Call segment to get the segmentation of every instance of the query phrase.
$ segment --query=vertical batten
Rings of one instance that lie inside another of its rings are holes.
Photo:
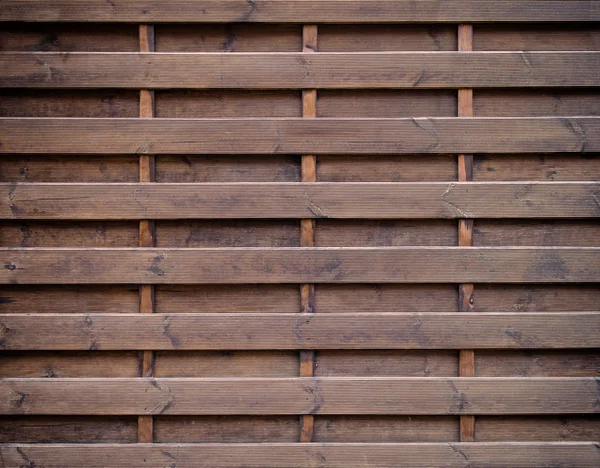
[[[302,117],[307,118],[316,118],[317,94],[316,88],[302,91]],[[315,284],[301,284],[301,301],[300,308],[302,313],[315,313]],[[302,182],[316,182],[316,157],[312,155],[303,155],[301,159],[301,174]],[[304,25],[303,30],[303,53],[317,53],[317,25]],[[315,223],[313,219],[301,219],[301,247],[315,247]],[[315,355],[314,351],[300,351],[300,366],[299,373],[300,377],[314,377]],[[314,429],[314,415],[302,415],[300,419],[301,430],[300,435],[300,442],[312,442]]]
[[[139,182],[155,182],[155,156],[147,154],[140,154],[139,159]],[[139,285],[139,313],[154,313],[154,285]],[[140,107],[139,112],[140,118],[155,118],[155,100],[154,91],[142,89],[140,93]],[[139,226],[139,247],[155,247],[155,228],[153,220],[141,220]],[[140,52],[155,52],[154,25],[139,25]],[[138,443],[153,443],[153,416],[138,416]],[[154,354],[152,350],[145,350],[141,352],[139,373],[140,377],[151,377],[154,373]]]
[[[474,284],[459,284],[458,311],[463,312],[474,312]],[[473,89],[458,89],[458,117],[473,117]],[[458,182],[464,182],[473,181],[473,155],[458,154]],[[459,350],[459,377],[474,377],[474,350]],[[471,415],[461,415],[460,420],[460,442],[470,442],[475,440],[475,417]],[[458,28],[458,51],[473,51],[473,27],[469,24],[461,24]],[[459,246],[472,247],[473,219],[461,219],[458,223],[458,240]]]

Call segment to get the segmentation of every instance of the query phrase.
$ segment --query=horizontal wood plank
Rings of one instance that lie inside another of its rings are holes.
[[[456,313],[373,313],[309,314],[188,314],[10,314],[0,315],[0,349],[9,350],[231,350],[300,349],[427,349],[502,348],[589,348],[600,347],[600,312],[574,313],[481,313],[468,316]]]
[[[383,377],[340,377],[312,378],[291,378],[65,378],[8,378],[0,380],[0,414],[123,415],[232,415],[251,414],[255,415],[326,414],[402,414],[406,415],[477,414],[543,414],[600,413],[598,402],[600,387],[598,378],[507,378],[461,377],[457,378]]]
[[[315,248],[191,248],[187,249],[127,248],[117,249],[95,248],[86,249],[68,248],[0,248],[0,283],[17,284],[74,284],[97,283],[153,284],[187,284],[282,283],[493,283],[533,283],[600,282],[600,248],[590,247],[482,247],[478,248],[446,247]]]
[[[451,88],[562,87],[588,87],[600,85],[600,52],[423,52],[319,53],[308,57],[302,53],[92,53],[77,52],[57,53],[28,53],[10,52],[0,53],[0,87],[67,88],[130,88],[165,89],[178,88],[201,89],[224,88],[260,89],[355,88]]]
[[[23,466],[25,462],[32,466],[78,468],[82,466],[103,468],[107,465],[126,468],[143,464],[149,466],[186,466],[220,468],[239,466],[251,468],[299,468],[319,466],[323,468],[368,467],[390,468],[443,466],[447,468],[458,468],[466,466],[478,466],[510,468],[560,466],[586,468],[600,464],[600,454],[594,442],[553,442],[401,443],[353,443],[349,444],[339,443],[313,443],[309,444],[285,443],[246,443],[224,444],[218,443],[184,444],[0,444],[0,454],[7,466]]]
[[[316,119],[286,118],[182,119],[0,118],[0,153],[57,154],[331,154],[498,153],[573,153],[600,152],[600,118],[596,117],[546,118],[457,118],[343,119],[321,118]]]
[[[285,1],[281,0],[205,0],[200,3],[190,0],[172,0],[168,2],[157,0],[128,0],[124,3],[99,0],[58,0],[51,2],[40,0],[3,0],[0,10],[0,21],[69,22],[137,22],[153,23],[192,22],[228,22],[319,23],[404,23],[513,22],[535,22],[600,21],[600,2],[593,0],[552,1],[548,0],[534,0],[520,1],[502,0],[491,2],[484,0],[420,0],[416,2],[408,0],[310,0]]]
[[[0,219],[91,220],[167,219],[306,218],[362,218],[366,219],[449,218],[600,218],[600,182],[444,183],[335,183],[297,183],[167,184],[159,183],[97,184],[0,183],[0,199],[5,201],[0,207]]]

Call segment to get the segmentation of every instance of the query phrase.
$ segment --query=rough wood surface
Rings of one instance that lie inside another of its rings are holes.
[[[151,219],[141,219],[139,225],[139,247],[155,247],[156,241],[155,222]],[[147,183],[155,181],[155,156],[150,154],[139,154],[139,181]],[[139,118],[155,118],[155,94],[153,90],[144,89],[140,90]],[[154,285],[139,285],[139,313],[144,314],[152,314],[154,310]],[[155,52],[155,31],[153,25],[141,24],[139,28],[140,52]],[[139,371],[139,377],[152,377],[154,373],[154,364],[155,358],[154,354],[148,347],[141,349],[139,358],[140,362]],[[153,418],[148,416],[138,416],[138,443],[151,443],[153,439]]]
[[[484,0],[427,0],[415,2],[408,0],[329,0],[325,2],[314,0],[309,1],[255,0],[249,2],[242,0],[204,0],[200,9],[197,2],[188,0],[177,0],[166,3],[158,0],[130,0],[122,4],[106,2],[99,0],[61,0],[50,3],[39,0],[4,0],[0,13],[0,21],[6,21],[135,22],[168,23],[179,22],[217,22],[236,23],[240,22],[299,23],[403,23],[516,22],[557,22],[578,21],[587,22],[600,20],[600,2],[593,0],[552,1],[544,0],[513,1],[509,0],[496,1],[492,4]]]
[[[171,444],[159,445],[137,444],[121,445],[109,444],[95,445],[79,444],[75,445],[57,444],[7,444],[0,446],[0,453],[7,466],[20,466],[27,462],[33,466],[56,467],[104,467],[108,463],[116,467],[134,466],[142,461],[149,466],[179,465],[201,467],[228,467],[242,465],[249,468],[268,467],[275,468],[310,467],[314,466],[343,468],[349,465],[365,468],[370,467],[429,467],[433,464],[450,468],[465,467],[465,460],[476,466],[517,468],[567,465],[574,468],[585,468],[597,465],[600,461],[596,444],[589,442],[561,442],[557,443],[541,442],[505,442],[499,443],[357,443],[350,444],[320,443],[307,446],[292,443],[266,444]]]
[[[439,378],[393,378],[389,377],[315,378],[301,377],[294,378],[196,378],[34,379],[4,379],[0,381],[0,412],[4,414],[121,415],[135,414],[148,415],[230,415],[253,414],[257,415],[322,414],[397,414],[404,415],[483,414],[549,414],[600,413],[597,402],[600,395],[597,378],[493,378],[475,377]]]
[[[158,54],[138,53],[30,53],[8,52],[0,53],[0,87],[97,88],[148,88],[152,89],[185,88],[253,88],[257,89],[371,88],[428,88],[587,87],[600,85],[600,52],[444,52],[319,53],[306,57],[305,53],[198,53]]]
[[[486,182],[371,183],[319,183],[152,184],[84,184],[0,183],[0,196],[5,202],[0,208],[0,217],[6,219],[89,219],[93,220],[233,218],[348,218],[387,219],[474,218],[595,218],[600,217],[600,182]],[[310,220],[302,228],[302,247],[314,247],[314,229]],[[469,232],[461,231],[461,245],[467,245],[464,236],[472,237],[472,221],[467,220]],[[153,236],[146,228],[148,239],[141,247],[151,247]]]
[[[458,312],[473,312],[475,308],[474,287],[472,283],[463,283],[458,285]],[[458,117],[473,118],[473,89],[467,88],[458,89]],[[475,366],[474,351],[470,349],[460,349],[459,354],[459,377],[471,377],[475,375]],[[458,182],[471,182],[473,178],[473,154],[458,154]],[[471,247],[473,243],[473,219],[459,219],[458,224],[458,245],[464,247]],[[458,50],[468,52],[473,51],[473,24],[459,24],[458,29]],[[475,418],[471,415],[465,415],[460,417],[459,441],[464,442],[475,442]],[[465,218],[472,218],[470,215]]]
[[[108,350],[153,349],[157,350],[186,349],[240,350],[247,349],[434,349],[491,348],[589,348],[600,347],[600,312],[566,313],[479,313],[473,316],[466,316],[460,313],[426,313],[414,314],[371,313],[307,314],[76,314],[52,315],[48,314],[0,315],[1,350]],[[300,377],[313,377],[312,364],[309,372],[305,372]]]
[[[303,154],[340,154],[489,153],[539,153],[543,152],[576,153],[600,152],[600,117],[574,117],[570,118],[425,118],[403,119],[243,119],[130,119],[0,118],[0,153],[97,154]]]
[[[251,248],[145,249],[0,248],[0,260],[5,266],[0,272],[0,284],[42,284],[51,281],[56,284],[105,283],[171,284],[302,283],[353,283],[357,282],[380,283],[545,283],[600,282],[600,248],[516,247],[499,248],[423,247],[339,248],[318,248]]]
[[[498,443],[355,443],[351,444],[327,443],[312,444],[308,446],[290,443],[270,444],[171,444],[159,445],[137,444],[124,445],[106,444],[90,445],[82,444],[72,445],[60,444],[46,445],[8,444],[0,446],[0,453],[7,466],[20,466],[25,462],[34,466],[57,467],[104,467],[108,463],[116,467],[134,466],[142,461],[149,466],[165,466],[173,464],[200,467],[228,467],[242,465],[251,468],[263,467],[282,468],[322,466],[342,468],[351,465],[357,467],[419,467],[442,466],[450,468],[465,467],[465,461],[476,466],[517,468],[567,465],[574,468],[585,468],[597,465],[600,461],[597,448],[593,442],[526,443],[520,442]]]
[[[315,284],[300,284],[300,312],[307,314],[315,314]],[[302,93],[302,117],[307,118],[317,118],[317,89],[304,89]],[[317,166],[316,157],[310,153],[301,156],[301,172],[302,182],[314,183],[317,179]],[[303,25],[303,52],[309,54],[318,52],[318,25]],[[305,350],[300,352],[299,359],[299,377],[313,377],[315,366],[315,352]],[[300,246],[305,247],[312,247],[316,246],[315,237],[315,220],[309,219],[301,219],[301,233]],[[314,415],[300,415],[300,442],[311,442],[314,434]]]

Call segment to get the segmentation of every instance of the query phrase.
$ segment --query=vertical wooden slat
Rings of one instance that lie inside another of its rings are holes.
[[[140,182],[153,182],[155,177],[155,160],[154,155],[140,154],[139,159],[140,170],[139,177]],[[139,285],[139,307],[140,313],[154,313],[154,285]],[[139,247],[155,247],[154,221],[150,220],[141,220],[139,227]],[[148,90],[140,90],[140,108],[139,112],[140,118],[154,118],[155,100],[154,91]],[[138,443],[153,443],[153,418],[149,416],[138,416]],[[139,40],[141,52],[154,52],[154,25],[139,25]],[[154,353],[150,350],[146,350],[141,353],[139,375],[145,377],[153,376],[154,370]]]
[[[301,284],[301,313],[315,313],[315,284]],[[316,118],[317,93],[315,89],[302,91],[303,118]],[[303,182],[316,182],[316,157],[312,155],[303,155],[301,161],[301,176]],[[309,53],[317,52],[317,25],[304,25],[303,30],[303,53]],[[302,219],[301,224],[301,247],[315,247],[315,222],[311,219]],[[301,351],[300,356],[300,366],[299,373],[300,377],[314,377],[315,356],[313,351]],[[312,442],[314,429],[314,415],[302,415],[300,421],[300,442]]]
[[[459,284],[459,296],[458,311],[463,312],[474,312],[474,284]],[[473,89],[458,89],[458,117],[473,117]],[[459,355],[459,376],[470,377],[475,375],[474,350],[460,350]],[[473,181],[473,155],[458,154],[458,181]],[[473,27],[469,24],[461,24],[458,28],[458,51],[473,51]],[[462,415],[460,419],[460,441],[466,442],[475,441],[475,417],[470,415]],[[460,219],[458,225],[458,236],[459,246],[472,246],[473,219]]]

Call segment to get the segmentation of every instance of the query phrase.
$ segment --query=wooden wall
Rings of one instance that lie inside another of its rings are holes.
[[[600,372],[600,2],[589,0],[440,1],[298,0],[59,1],[3,0],[0,6],[0,246],[0,458],[5,466],[250,466],[255,467],[428,466],[599,466]]]

